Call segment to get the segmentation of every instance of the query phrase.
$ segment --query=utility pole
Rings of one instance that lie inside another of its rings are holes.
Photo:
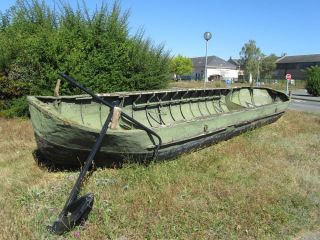
[[[208,41],[212,38],[212,34],[209,32],[205,32],[204,34],[204,38],[206,41],[206,46],[205,61],[205,73],[204,86],[204,88],[207,81],[208,83],[207,68],[207,55]]]

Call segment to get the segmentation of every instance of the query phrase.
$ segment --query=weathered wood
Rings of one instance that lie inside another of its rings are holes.
[[[59,79],[57,79],[56,85],[54,91],[54,95],[55,97],[59,97],[60,95],[59,90],[60,92],[60,88],[61,80]]]
[[[121,113],[122,109],[118,107],[114,107],[113,110],[113,114],[112,119],[110,124],[110,128],[113,129],[118,129],[119,127],[119,123],[121,115]]]

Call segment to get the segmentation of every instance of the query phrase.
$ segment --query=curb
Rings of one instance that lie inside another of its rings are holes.
[[[297,97],[293,95],[292,94],[291,99],[300,100],[307,101],[316,102],[320,102],[320,98],[318,99],[312,99],[312,97]]]

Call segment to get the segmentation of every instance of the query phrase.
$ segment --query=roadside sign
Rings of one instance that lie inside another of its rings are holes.
[[[285,75],[287,82],[286,89],[286,93],[288,96],[289,92],[289,83],[291,80],[291,74],[286,74],[286,77]]]
[[[227,79],[226,82],[227,87],[230,87],[231,83],[231,80],[229,79]]]
[[[286,80],[290,81],[291,79],[291,74],[286,74]]]

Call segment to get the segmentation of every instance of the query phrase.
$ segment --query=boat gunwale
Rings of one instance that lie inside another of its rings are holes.
[[[62,121],[64,124],[73,126],[77,128],[95,133],[99,132],[99,128],[95,128],[82,124],[80,124],[65,117],[59,112],[54,113],[49,109],[45,108],[44,103],[39,98],[58,100],[61,99],[75,99],[80,96],[82,97],[89,96],[88,100],[93,98],[89,95],[83,94],[85,95],[59,96],[61,97],[47,96],[28,96],[27,99],[29,103],[36,108],[42,113],[46,114],[52,118]],[[207,116],[195,117],[189,120],[168,125],[156,127],[149,127],[155,130],[158,130],[162,128],[167,128],[174,127],[180,124],[184,124],[193,122],[201,120],[209,120],[218,117],[222,115],[231,115],[240,112],[245,112],[254,110],[268,106],[281,104],[286,102],[290,102],[290,97],[283,92],[266,87],[255,87],[252,89],[265,89],[273,91],[281,94],[287,97],[286,101],[278,102],[273,102],[268,104],[257,106],[251,108],[247,108],[232,110],[228,112],[217,113],[212,115]],[[131,130],[120,129],[114,130],[110,129],[110,132],[117,133],[122,134],[120,133],[126,134],[130,133],[134,133],[144,131],[138,128],[136,129],[129,129]],[[180,91],[193,90],[227,90],[227,88],[214,88],[210,89],[185,89]],[[110,93],[113,95],[105,94],[100,94],[97,96],[116,96],[120,97],[120,95],[114,95],[117,93]],[[252,87],[236,87],[232,89],[247,89]],[[146,94],[155,93],[156,91],[152,92],[145,92]],[[169,91],[157,91],[157,93],[167,92]],[[173,90],[169,92],[174,92],[177,90]]]
[[[133,91],[128,92],[120,91],[122,92],[102,93],[98,93],[97,96],[102,97],[121,97],[138,95],[145,94],[163,93],[172,92],[176,92],[195,91],[204,91],[223,90],[244,89],[264,89],[273,91],[284,95],[288,97],[288,101],[289,100],[289,96],[283,92],[282,91],[273,89],[269,87],[259,87],[241,86],[243,87],[235,86],[237,87],[227,88],[183,88],[159,90],[155,90]],[[80,94],[76,95],[65,95],[54,97],[56,96],[46,96],[38,95],[32,96],[38,98],[57,100],[68,99],[75,99],[80,98],[80,100],[85,99],[93,99],[91,98],[93,97],[88,94]]]

